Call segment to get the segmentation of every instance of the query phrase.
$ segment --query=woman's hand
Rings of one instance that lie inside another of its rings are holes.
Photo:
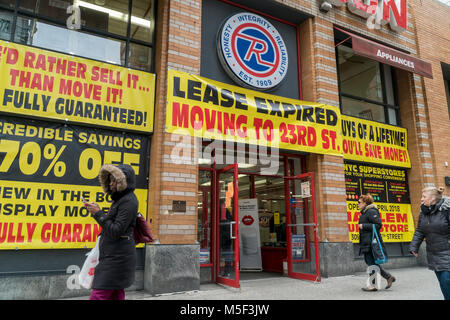
[[[101,210],[98,204],[94,202],[85,202],[84,204],[87,209],[92,215],[96,213]]]
[[[418,257],[418,253],[417,253],[413,251],[410,252],[417,258]]]
[[[358,225],[358,226],[360,230],[363,229],[363,225],[361,224]]]

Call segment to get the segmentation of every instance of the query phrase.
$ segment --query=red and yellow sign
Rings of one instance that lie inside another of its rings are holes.
[[[407,129],[380,123],[342,115],[342,148],[344,159],[357,161],[368,162],[398,167],[411,168],[411,163],[407,147]]]
[[[9,42],[0,41],[0,112],[50,119],[71,121],[76,123],[102,126],[151,133],[153,129],[155,75],[148,73],[90,60],[38,49]]]
[[[359,243],[359,235],[358,222],[361,214],[358,209],[358,200],[361,195],[369,193],[373,198],[379,211],[382,222],[381,234],[385,242],[407,242],[411,241],[414,233],[414,223],[411,208],[406,170],[401,168],[384,167],[358,162],[344,161],[347,207],[348,224],[349,232],[349,237],[352,242]]]
[[[411,211],[411,204],[380,203],[376,203],[382,222],[381,234],[384,242],[411,242],[414,234],[414,223]],[[358,222],[361,214],[358,209],[358,201],[347,201],[347,211],[349,227],[349,236],[351,241],[355,243],[359,243],[359,233]]]
[[[101,228],[83,205],[82,197],[91,202],[96,202],[107,212],[112,202],[111,198],[105,194],[99,184],[98,174],[102,164],[129,164],[136,172],[136,188],[135,193],[139,202],[139,212],[146,216],[147,209],[147,191],[148,162],[146,156],[149,152],[149,136],[115,131],[82,127],[70,124],[63,124],[2,116],[0,120],[0,249],[90,248],[94,246]]]
[[[339,108],[322,104],[302,101],[271,95],[238,87],[177,71],[169,70],[168,75],[168,82],[166,128],[167,132],[212,139],[224,140],[263,146],[324,154],[329,154],[343,156],[340,147],[342,142],[341,135],[341,125]]]
[[[81,199],[82,195],[86,200],[97,202],[106,212],[111,205],[111,199],[105,195],[101,187],[41,183],[9,181],[0,180],[0,191],[2,195],[2,201],[0,205],[0,249],[49,249],[72,248],[92,248],[95,244],[97,237],[102,229],[83,205]],[[146,212],[147,189],[136,189],[135,193],[139,201],[139,209],[142,214]]]

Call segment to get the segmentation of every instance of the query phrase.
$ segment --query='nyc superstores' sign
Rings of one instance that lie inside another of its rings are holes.
[[[377,25],[383,25],[389,23],[391,29],[398,32],[403,31],[407,29],[407,0],[324,0],[335,6],[344,6],[346,3],[348,8],[352,13],[369,19],[371,17],[376,19],[371,23]]]

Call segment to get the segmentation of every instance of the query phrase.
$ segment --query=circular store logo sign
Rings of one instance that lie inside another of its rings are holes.
[[[241,85],[252,89],[263,90],[268,90],[273,88],[280,84],[286,76],[288,68],[288,58],[287,49],[281,36],[272,24],[268,21],[260,16],[250,13],[240,13],[232,16],[226,20],[219,31],[218,36],[217,46],[219,58],[226,71],[235,81]]]

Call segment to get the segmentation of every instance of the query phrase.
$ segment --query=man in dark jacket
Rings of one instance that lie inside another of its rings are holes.
[[[107,164],[100,169],[99,177],[100,183],[104,191],[110,195],[113,201],[108,213],[107,214],[95,203],[86,203],[86,207],[90,212],[92,216],[99,224],[102,228],[99,246],[99,262],[95,269],[91,295],[90,300],[105,300],[114,299],[123,300],[125,297],[124,289],[132,285],[135,279],[136,257],[136,252],[135,243],[133,237],[133,229],[135,224],[138,211],[138,201],[133,191],[136,185],[135,173],[131,166],[127,165],[120,165],[116,166]]]
[[[438,280],[445,300],[450,300],[450,225],[449,221],[450,207],[450,198],[442,198],[443,188],[427,187],[422,192],[422,200],[421,210],[417,227],[414,234],[413,239],[410,245],[410,252],[417,257],[421,243],[425,238],[428,265],[429,269],[434,270]]]
[[[380,270],[381,276],[387,280],[387,284],[386,289],[390,288],[396,279],[383,268],[380,265],[376,264],[373,255],[371,246],[373,230],[374,225],[377,233],[377,234],[382,246],[384,254],[387,254],[380,232],[382,225],[380,214],[376,206],[373,202],[373,197],[369,194],[361,196],[358,203],[358,207],[361,213],[359,221],[360,246],[360,250],[359,254],[363,253],[365,261],[368,266],[377,266]],[[372,284],[367,287],[362,289],[364,291],[378,291]]]

